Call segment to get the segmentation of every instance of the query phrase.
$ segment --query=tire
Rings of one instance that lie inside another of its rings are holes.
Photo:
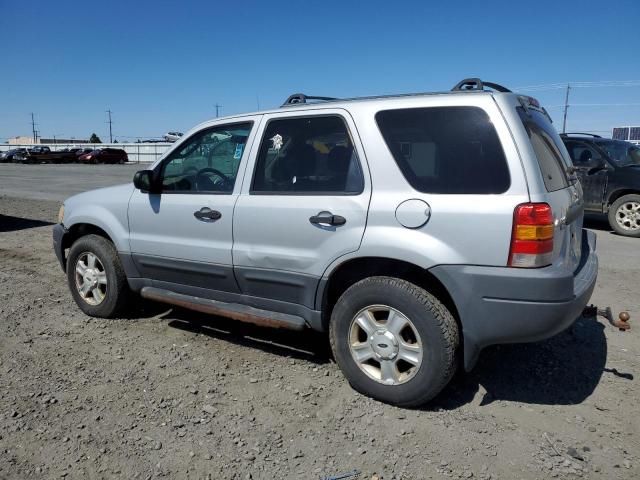
[[[371,277],[358,282],[345,291],[336,303],[332,313],[329,326],[331,347],[335,358],[343,373],[353,388],[361,393],[386,403],[404,407],[417,407],[429,401],[442,391],[454,374],[457,366],[456,358],[459,344],[459,329],[453,316],[442,303],[427,291],[404,280],[388,277]],[[400,359],[404,354],[398,353],[390,360],[394,351],[399,352],[408,345],[415,351],[421,350],[420,361],[410,364]],[[385,332],[387,321],[393,316],[400,324],[409,321],[397,336],[387,337],[391,332]],[[370,336],[355,318],[371,318],[369,314],[373,315],[375,320],[372,325],[367,322],[369,329],[373,324],[375,333]],[[365,356],[375,353],[366,363],[356,362],[353,351],[362,348]],[[383,362],[388,366],[389,362],[394,363],[393,374],[384,379]],[[399,374],[401,365],[411,367]],[[404,339],[405,334],[412,338]]]
[[[109,318],[115,318],[127,307],[131,295],[124,270],[114,246],[111,242],[103,237],[91,234],[80,238],[74,242],[70,249],[67,264],[67,277],[69,288],[76,303],[84,313],[92,317]],[[80,287],[92,282],[96,285],[84,295],[80,291]],[[91,269],[91,256],[96,258]],[[81,270],[85,270],[85,275],[80,274]]]
[[[610,206],[608,214],[608,220],[611,227],[615,232],[621,235],[638,238],[640,237],[640,194],[630,194],[622,196],[618,199]]]

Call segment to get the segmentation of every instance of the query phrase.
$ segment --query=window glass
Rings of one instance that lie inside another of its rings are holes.
[[[568,187],[569,183],[566,172],[566,168],[570,166],[562,153],[562,142],[557,133],[544,114],[531,109],[525,112],[524,108],[518,106],[517,111],[524,125],[536,155],[546,189],[550,192],[562,189]]]
[[[232,192],[234,187],[239,165],[253,124],[248,123],[220,126],[206,129],[195,134],[185,142],[163,162],[162,171],[162,192],[187,192],[228,193]]]
[[[575,166],[582,167],[580,166],[585,166],[604,160],[602,155],[598,150],[598,149],[591,146],[584,142],[574,141],[566,141],[565,145]]]
[[[618,167],[622,167],[632,165],[640,165],[640,148],[637,146],[628,142],[622,141],[602,139],[598,139],[597,144],[606,151],[610,158]]]
[[[350,194],[357,194],[363,191],[363,178],[356,152],[343,119],[338,116],[318,116],[314,117],[292,118],[273,120],[268,123],[259,151],[252,188],[252,193],[308,194],[313,193],[319,194],[336,192]]]
[[[426,193],[457,194],[477,194],[504,193],[510,186],[510,177],[507,162],[496,132],[486,112],[477,107],[434,107],[424,108],[390,110],[378,112],[376,120],[385,141],[396,162],[410,185],[417,190]]]

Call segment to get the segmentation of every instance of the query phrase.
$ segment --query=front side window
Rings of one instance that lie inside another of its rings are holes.
[[[162,191],[168,193],[231,193],[234,187],[239,166],[252,126],[251,122],[213,127],[201,131],[195,134],[185,142],[164,161],[161,168],[161,175]]]
[[[359,161],[346,125],[341,117],[333,115],[308,117],[278,119],[270,121],[267,126],[259,150],[251,192],[253,194],[357,194],[362,192],[364,183]]]
[[[601,148],[605,150],[611,160],[619,167],[623,167],[633,165],[640,165],[640,147],[628,142],[615,140],[598,140],[597,144]]]
[[[486,112],[476,107],[432,107],[381,111],[376,114],[377,124],[392,155],[406,179],[413,188],[424,193],[453,194],[496,194],[505,192],[510,187],[510,174],[504,153],[498,136]]]

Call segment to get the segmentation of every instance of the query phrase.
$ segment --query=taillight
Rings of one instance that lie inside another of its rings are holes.
[[[547,203],[529,203],[518,205],[514,212],[513,228],[508,265],[513,267],[534,268],[546,266],[552,263],[554,229],[554,223],[552,209]]]

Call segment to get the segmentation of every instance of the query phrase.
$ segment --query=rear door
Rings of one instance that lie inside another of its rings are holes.
[[[343,109],[324,109],[272,114],[265,117],[247,171],[242,193],[237,203],[234,214],[234,240],[233,255],[235,275],[243,293],[313,307],[318,282],[328,265],[341,256],[358,249],[364,232],[370,195],[370,184],[364,160],[364,155],[351,118]]]
[[[568,170],[572,165],[570,158],[562,141],[546,114],[536,108],[517,107],[518,113],[527,133],[541,172],[544,183],[545,192],[539,196],[532,194],[532,201],[542,201],[548,203],[552,208],[555,220],[554,239],[554,263],[561,263],[572,269],[577,268],[581,255],[581,246],[584,205],[582,188],[576,176],[569,176]]]

